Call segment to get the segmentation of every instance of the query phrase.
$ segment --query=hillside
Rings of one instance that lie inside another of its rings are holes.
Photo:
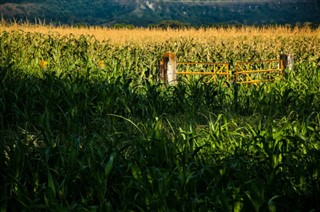
[[[230,24],[291,24],[307,22],[320,22],[320,3],[316,0],[263,0],[259,1],[247,0],[221,0],[211,1],[205,0],[201,1],[189,0],[184,1],[174,0],[137,0],[133,1],[117,0],[71,0],[67,1],[47,0],[42,1],[36,0],[12,0],[10,1],[0,1],[0,14],[7,19],[25,20],[26,18],[30,21],[37,19],[45,20],[48,22],[77,25],[77,24],[90,25],[112,25],[117,23],[130,24],[138,26],[147,26],[151,24],[157,24],[164,20],[175,20],[193,25]]]

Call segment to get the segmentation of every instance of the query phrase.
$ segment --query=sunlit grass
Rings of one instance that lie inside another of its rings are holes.
[[[121,45],[131,43],[142,45],[150,43],[159,43],[168,42],[182,38],[183,39],[191,39],[201,43],[209,43],[215,40],[221,41],[233,39],[239,37],[247,37],[249,41],[255,37],[264,37],[264,39],[273,39],[275,40],[280,37],[285,38],[300,37],[298,36],[309,37],[319,36],[320,32],[320,28],[312,29],[307,26],[303,27],[277,26],[252,27],[250,26],[236,27],[232,26],[228,27],[189,29],[148,29],[144,28],[124,29],[114,29],[106,27],[93,26],[83,27],[61,26],[39,25],[12,23],[14,24],[8,24],[3,20],[0,28],[0,32],[7,31],[20,31],[35,33],[35,32],[60,36],[68,36],[71,34],[77,37],[82,35],[93,36],[98,40],[103,41],[109,41],[109,42]]]
[[[320,132],[320,106],[319,39],[318,30],[280,28],[244,28],[185,30],[150,30],[146,29],[118,30],[99,28],[80,28],[20,25],[1,25],[0,46],[0,210],[25,211],[49,210],[60,211],[262,211],[319,210]],[[167,86],[158,81],[158,62],[164,52],[170,50],[176,53],[179,61],[227,61],[232,65],[236,61],[245,61],[277,58],[282,50],[295,53],[295,65],[292,71],[287,70],[287,76],[272,83],[265,83],[258,86],[244,86],[221,81],[208,83],[205,77],[181,77],[176,86]],[[85,34],[96,33],[93,37]]]

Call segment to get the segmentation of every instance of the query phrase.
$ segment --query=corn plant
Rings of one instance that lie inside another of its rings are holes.
[[[102,39],[99,34],[91,35],[77,34],[79,29],[69,29],[75,34],[67,34],[61,29],[60,33],[45,33],[40,26],[36,34],[31,27],[22,31],[1,30],[0,39],[0,192],[0,211],[15,210],[143,211],[264,211],[319,210],[320,135],[319,44],[318,30],[304,34],[298,29],[274,28],[204,29],[185,31],[147,31],[134,29],[131,33],[143,34],[144,43],[137,35],[130,41],[117,40],[129,31],[108,31],[114,38]],[[169,50],[176,54],[179,61],[192,62],[229,62],[232,70],[237,61],[253,61],[278,58],[280,52],[285,50],[295,54],[295,66],[279,81],[249,86],[223,81],[211,81],[204,77],[182,77],[174,87],[158,82],[158,61],[164,52]],[[165,33],[170,34],[169,38],[162,37]]]

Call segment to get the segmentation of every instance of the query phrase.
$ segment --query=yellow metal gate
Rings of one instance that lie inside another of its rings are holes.
[[[201,62],[178,62],[177,65],[183,71],[177,71],[176,74],[191,75],[212,75],[213,80],[215,81],[219,78],[223,78],[223,80],[228,81],[229,81],[231,76],[229,66],[229,64],[227,63]],[[196,67],[197,71],[191,71],[192,67]]]
[[[263,61],[247,62],[237,62],[236,67],[236,74],[235,79],[237,83],[242,84],[255,84],[263,82],[268,82],[273,81],[277,78],[281,78],[283,74],[284,67],[283,66],[283,61],[281,60],[261,60]]]
[[[173,84],[177,83],[176,75],[211,75],[214,81],[220,80],[228,82],[232,82],[242,84],[257,84],[263,82],[270,82],[276,79],[282,78],[285,68],[289,68],[291,71],[293,64],[293,58],[286,55],[280,59],[270,60],[265,60],[250,62],[237,62],[235,65],[235,70],[230,70],[230,66],[229,63],[223,62],[177,62],[175,54],[171,52],[166,52],[163,56],[162,60],[160,62],[160,78],[167,83]],[[286,57],[290,58],[290,62],[291,60],[290,66],[284,62]],[[177,67],[179,67],[179,71],[177,71]]]

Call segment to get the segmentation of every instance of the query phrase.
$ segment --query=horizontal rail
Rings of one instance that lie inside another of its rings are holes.
[[[270,69],[268,70],[248,70],[237,72],[235,73],[238,74],[244,74],[257,73],[261,73],[276,72],[282,72],[282,69]]]
[[[267,62],[265,63],[272,62],[278,62],[282,63],[282,60],[276,59],[272,59],[274,60],[263,60],[259,61],[245,62],[237,62],[237,64],[251,64],[262,63]]]
[[[236,82],[239,84],[251,84],[265,82],[273,82],[273,80],[252,80],[248,81],[244,81]]]
[[[229,65],[228,63],[220,62],[177,62],[177,65],[184,65],[182,64],[189,65]]]
[[[217,75],[215,74],[220,75],[230,75],[229,73],[225,73],[221,72],[223,73],[215,72],[176,72],[176,74],[185,74],[189,75],[187,74],[191,75],[190,74],[194,75],[192,74],[207,75]]]

